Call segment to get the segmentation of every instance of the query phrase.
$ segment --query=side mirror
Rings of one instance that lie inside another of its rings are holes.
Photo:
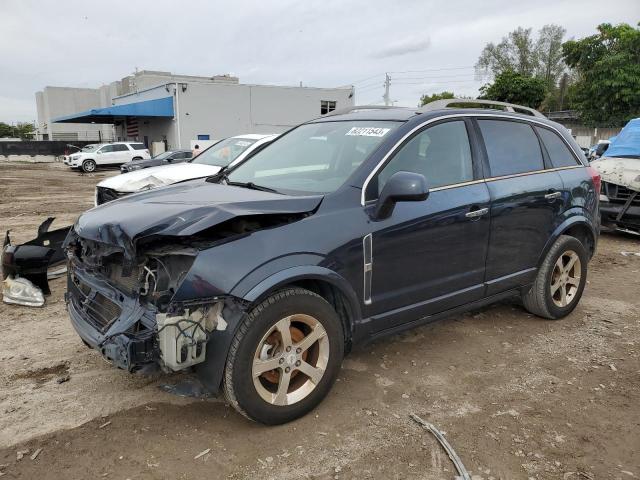
[[[410,201],[423,201],[428,197],[429,191],[425,177],[421,174],[403,171],[400,171],[393,174],[386,182],[381,192],[375,208],[374,215],[374,219],[381,219],[388,218],[391,214],[397,202]]]

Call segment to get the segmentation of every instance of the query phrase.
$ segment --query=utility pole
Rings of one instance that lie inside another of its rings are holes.
[[[390,91],[389,93],[390,88],[390,84],[391,78],[389,74],[385,72],[385,84],[384,82],[385,92],[383,98],[386,106],[390,106],[391,105],[390,96]]]

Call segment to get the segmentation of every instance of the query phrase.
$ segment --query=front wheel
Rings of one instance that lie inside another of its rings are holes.
[[[94,160],[84,160],[81,167],[84,172],[86,173],[90,173],[95,171],[96,169],[96,164]]]
[[[225,395],[230,404],[247,418],[266,424],[282,424],[303,416],[319,404],[329,391],[339,372],[344,350],[344,338],[340,319],[333,308],[323,298],[312,292],[301,288],[289,288],[275,293],[253,309],[241,324],[232,343],[225,368],[224,383]]]
[[[534,284],[528,292],[523,295],[523,302],[526,309],[533,314],[550,319],[559,319],[571,313],[578,303],[582,295],[586,282],[587,273],[588,255],[584,245],[574,237],[562,235],[551,248],[538,271]]]

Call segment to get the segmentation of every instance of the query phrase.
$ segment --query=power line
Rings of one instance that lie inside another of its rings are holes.
[[[407,77],[399,76],[401,77],[395,76],[394,78],[401,80],[411,80],[432,79],[436,79],[457,78],[464,77],[468,78],[471,77],[475,78],[474,74],[467,73],[463,74],[459,74],[439,75],[429,75],[413,77]]]
[[[397,71],[393,71],[387,73],[418,73],[438,71],[454,70],[471,69],[475,69],[475,66],[462,66],[458,67],[450,67],[438,68],[419,70]]]

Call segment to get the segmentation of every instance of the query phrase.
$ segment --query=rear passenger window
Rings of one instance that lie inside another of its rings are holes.
[[[539,142],[531,126],[525,123],[497,120],[478,120],[485,145],[491,170],[491,176],[495,177],[522,173],[544,169],[544,164]]]
[[[414,137],[398,151],[392,159],[381,172],[378,178],[378,194],[390,176],[399,171],[405,171],[419,173],[425,176],[429,189],[473,180],[473,170],[471,152],[466,127],[464,121],[450,121],[426,129]]]
[[[565,143],[557,134],[545,128],[535,127],[549,156],[552,166],[556,168],[570,166],[574,166],[578,165],[578,162]]]
[[[112,145],[112,151],[129,151],[129,150],[126,145],[122,144],[114,144],[116,145]]]

